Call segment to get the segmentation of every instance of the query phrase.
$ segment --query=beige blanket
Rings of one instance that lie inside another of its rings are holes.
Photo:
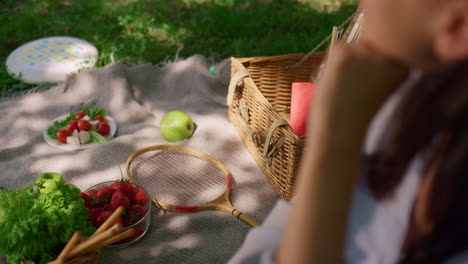
[[[42,172],[57,172],[63,175],[67,182],[75,185],[83,190],[96,183],[120,178],[119,166],[125,169],[125,161],[132,152],[141,147],[158,144],[169,144],[160,136],[159,121],[167,110],[176,109],[189,112],[198,127],[192,138],[175,144],[193,148],[211,155],[223,162],[235,178],[236,185],[232,193],[232,203],[241,211],[260,221],[264,219],[278,198],[273,189],[242,142],[234,127],[227,119],[226,97],[230,67],[228,59],[219,64],[216,77],[208,73],[209,65],[204,57],[194,56],[187,59],[169,63],[163,67],[148,65],[131,66],[117,63],[101,69],[86,70],[69,77],[66,82],[48,90],[0,100],[0,186],[11,189],[24,187],[32,182]],[[103,249],[100,263],[225,263],[241,244],[250,227],[228,214],[220,212],[179,213],[165,212],[153,206],[153,211],[149,233],[137,243],[124,249]],[[104,107],[117,123],[118,129],[115,139],[92,148],[78,151],[67,151],[56,148],[45,142],[42,133],[53,119],[72,110],[77,110],[82,105]]]

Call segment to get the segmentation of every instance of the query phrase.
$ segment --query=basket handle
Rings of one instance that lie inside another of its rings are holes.
[[[291,70],[303,64],[310,57],[331,40],[333,41],[332,39],[334,36],[337,37],[336,41],[341,38],[349,32],[345,32],[345,28],[348,25],[352,23],[361,23],[363,18],[364,12],[360,7],[357,10],[338,26],[337,25],[335,35],[334,31],[314,47],[311,51],[306,54],[296,63],[292,65],[284,66],[287,69]],[[357,38],[353,35],[352,40],[353,41]],[[351,29],[347,29],[346,31],[348,31]],[[346,36],[347,39],[350,37]]]
[[[228,90],[227,99],[227,104],[230,105],[231,105],[233,100],[234,94],[236,88],[239,84],[239,80],[240,81],[245,77],[246,77],[250,76],[250,72],[246,69],[242,69],[237,72],[234,75],[231,79]]]
[[[289,126],[289,123],[284,119],[280,119],[275,121],[270,127],[267,133],[263,131],[258,132],[254,132],[248,125],[248,111],[247,104],[244,98],[239,100],[239,106],[236,112],[236,117],[238,122],[240,126],[249,136],[255,145],[259,147],[264,143],[263,152],[263,157],[268,164],[271,165],[271,159],[278,151],[284,143],[284,138],[282,135],[273,143],[271,142],[273,134],[279,127],[284,126]]]
[[[273,133],[274,133],[276,129],[282,126],[289,126],[289,123],[284,119],[278,119],[270,126],[265,142],[264,146],[263,155],[264,159],[268,162],[269,165],[271,165],[271,157],[273,157],[282,146],[284,143],[284,137],[282,134],[274,144],[271,143]]]

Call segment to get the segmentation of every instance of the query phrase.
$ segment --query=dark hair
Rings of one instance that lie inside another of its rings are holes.
[[[389,123],[388,133],[384,137],[384,145],[375,152],[365,157],[368,170],[367,181],[370,191],[377,199],[382,200],[391,197],[402,180],[404,174],[413,158],[418,154],[426,152],[432,154],[433,158],[429,159],[422,177],[426,177],[435,161],[435,156],[439,155],[440,163],[434,169],[432,182],[428,188],[431,195],[427,195],[421,205],[425,206],[424,223],[410,222],[408,232],[412,237],[403,249],[405,253],[399,263],[425,264],[440,263],[468,248],[468,59],[439,71],[426,74],[404,94]],[[444,147],[437,151],[437,146],[441,144],[442,135],[449,133],[450,139]],[[420,228],[423,223],[427,228]]]

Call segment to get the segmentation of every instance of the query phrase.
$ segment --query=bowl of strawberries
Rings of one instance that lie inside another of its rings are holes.
[[[115,181],[108,181],[97,184],[90,187],[85,191],[80,194],[85,201],[85,205],[88,209],[89,216],[88,221],[98,229],[121,205],[125,208],[124,212],[115,220],[114,224],[120,223],[124,230],[133,228],[135,231],[133,235],[127,238],[107,246],[108,247],[125,247],[133,244],[142,238],[148,230],[150,225],[151,203],[148,193],[144,188],[127,180],[122,179]]]

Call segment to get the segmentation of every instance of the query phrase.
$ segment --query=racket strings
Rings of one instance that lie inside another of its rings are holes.
[[[228,182],[225,173],[213,163],[197,156],[182,152],[165,150],[151,151],[144,153],[133,160],[130,166],[131,179],[136,183],[145,186],[152,198],[164,203],[180,206],[195,206],[209,202],[217,198],[226,190]]]

